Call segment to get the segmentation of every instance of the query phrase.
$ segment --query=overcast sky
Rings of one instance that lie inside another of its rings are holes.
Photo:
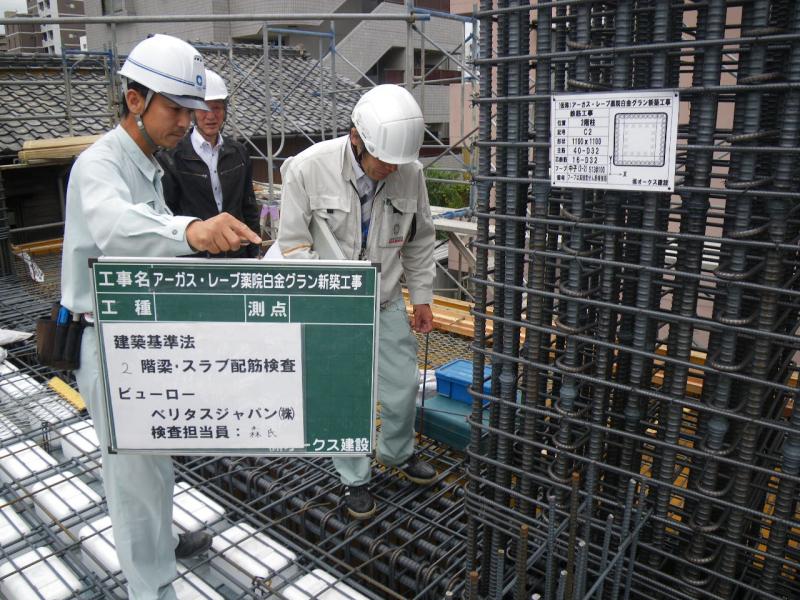
[[[26,12],[26,0],[0,0],[0,15],[2,15],[5,11],[10,10],[15,10],[19,12]],[[0,32],[4,32],[4,27],[0,24]]]

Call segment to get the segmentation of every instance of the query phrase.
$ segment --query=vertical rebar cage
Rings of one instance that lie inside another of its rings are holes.
[[[472,430],[467,498],[468,597],[561,598],[800,598],[800,417],[797,407],[799,328],[798,184],[800,115],[800,3],[793,0],[693,1],[563,1],[481,0],[479,12],[480,59],[478,213]],[[677,89],[681,100],[674,193],[551,188],[549,175],[550,105],[553,93]],[[483,365],[493,365],[491,394],[482,394]]]

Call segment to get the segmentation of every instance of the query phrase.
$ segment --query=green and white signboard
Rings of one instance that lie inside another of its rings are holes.
[[[373,451],[377,362],[379,266],[370,263],[349,261],[271,262],[236,260],[102,258],[92,264],[96,320],[103,366],[112,451],[176,454],[365,455]]]

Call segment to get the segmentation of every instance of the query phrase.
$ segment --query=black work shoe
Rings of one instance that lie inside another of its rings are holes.
[[[376,511],[376,504],[366,485],[361,485],[357,486],[345,486],[344,502],[348,512],[354,519],[367,519],[374,515]]]
[[[423,485],[431,483],[437,478],[438,474],[435,468],[430,464],[421,460],[416,454],[412,454],[411,457],[403,464],[396,467],[407,479],[416,484]]]
[[[212,536],[202,531],[191,532],[179,534],[179,541],[175,549],[175,555],[176,559],[186,559],[195,557],[209,549],[212,544]]]

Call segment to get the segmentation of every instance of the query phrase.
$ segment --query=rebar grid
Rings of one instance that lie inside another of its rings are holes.
[[[182,564],[195,579],[182,572],[180,581],[190,589],[190,598],[238,598],[285,597],[281,590],[300,577],[321,568],[333,577],[333,584],[342,583],[369,598],[440,598],[448,591],[461,594],[464,583],[464,477],[461,457],[426,441],[421,447],[424,458],[436,462],[441,474],[440,482],[430,487],[413,486],[390,469],[378,466],[371,487],[380,508],[379,514],[367,524],[351,520],[341,502],[342,488],[330,459],[290,458],[277,459],[192,457],[176,461],[176,479],[190,487],[176,492],[176,506],[183,495],[200,493],[204,504],[222,507],[224,514],[216,523],[193,523],[218,535],[233,524],[247,524],[295,554],[291,569],[243,584],[227,577],[222,565],[229,564],[216,548],[200,559]],[[27,342],[10,347],[9,359],[0,365],[0,482],[0,508],[15,511],[26,526],[14,542],[0,542],[0,565],[36,547],[45,548],[34,564],[49,565],[48,559],[60,558],[82,584],[77,599],[125,597],[125,577],[106,563],[102,552],[92,550],[92,539],[109,536],[108,525],[97,523],[107,513],[100,480],[101,454],[86,423],[71,406],[52,393],[44,383],[55,373],[22,359],[34,360]],[[26,272],[20,267],[17,274],[0,280],[4,290],[0,323],[31,331],[35,318],[49,312],[55,289],[28,281]],[[440,332],[431,335],[429,361],[448,360],[469,347],[461,337]],[[53,462],[32,473],[7,472],[8,466],[19,469],[19,462],[30,463],[28,452],[50,454]],[[80,505],[68,514],[54,514],[41,495],[49,493],[57,500]],[[57,263],[36,257],[47,278],[57,274]],[[75,485],[81,489],[82,503],[66,497]],[[64,451],[70,443],[80,446],[75,452]],[[257,561],[263,558],[244,549],[245,554]],[[84,443],[69,442],[75,434]],[[26,573],[21,563],[15,571]]]
[[[427,444],[421,455],[439,465],[441,480],[431,487],[421,488],[397,477],[391,468],[380,469],[370,484],[380,510],[368,523],[354,521],[348,517],[341,503],[342,487],[330,461],[326,459],[297,458],[183,459],[181,469],[186,480],[206,483],[220,495],[235,501],[241,517],[269,523],[269,531],[276,532],[294,546],[302,547],[301,560],[339,569],[349,585],[362,587],[372,598],[441,598],[447,590],[458,590],[463,586],[464,562],[463,476],[460,460],[454,459],[442,448]]]
[[[50,311],[52,304],[57,301],[60,290],[60,266],[61,254],[36,255],[29,257],[44,276],[44,282],[36,282],[30,277],[26,263],[17,255],[13,255],[9,264],[11,269],[9,275],[5,276],[0,275],[0,327],[28,333],[34,333],[36,319],[46,316]],[[45,381],[58,373],[37,363],[35,356],[35,339],[32,337],[26,340],[19,342],[5,348],[8,355],[32,370],[39,381]]]
[[[180,598],[283,598],[282,589],[317,568],[369,598],[440,598],[447,589],[458,590],[463,584],[464,553],[463,476],[460,459],[434,445],[426,445],[421,452],[440,467],[441,481],[433,487],[415,487],[388,469],[379,470],[371,485],[382,511],[367,524],[350,520],[341,502],[342,487],[329,459],[184,458],[176,463],[176,480],[186,487],[176,490],[175,528],[206,529],[220,537],[228,527],[244,523],[292,553],[289,567],[254,580],[245,572],[246,584],[226,576],[224,550],[249,543],[254,536],[209,551],[203,558],[181,564],[181,582],[192,592]],[[99,520],[107,515],[101,480],[101,454],[92,427],[64,401],[48,392],[36,371],[11,358],[0,365],[0,516],[0,566],[7,562],[14,567],[12,573],[0,575],[0,586],[6,577],[19,576],[32,587],[33,598],[46,598],[40,575],[29,570],[38,566],[67,586],[70,579],[59,569],[65,566],[81,586],[72,597],[83,599],[125,596],[125,581],[107,547],[92,547],[92,540],[114,539],[108,524]],[[180,519],[177,508],[183,496],[191,495],[201,507],[219,506],[220,514],[213,522],[185,507]],[[41,550],[32,562],[20,559],[35,547]],[[243,546],[244,555],[260,562],[264,557]],[[17,533],[7,538],[9,526]],[[228,571],[244,568],[230,565]],[[50,564],[58,558],[59,568]]]
[[[478,571],[476,597],[505,597],[497,583],[514,578],[515,597],[582,598],[598,576],[606,518],[624,519],[631,478],[638,482],[640,513],[649,515],[626,558],[635,566],[593,598],[787,598],[800,596],[800,418],[796,407],[798,302],[798,135],[800,131],[800,4],[787,0],[751,0],[744,2],[572,1],[525,3],[518,0],[482,1],[480,8],[480,142],[477,209],[474,397],[467,497],[467,569]],[[551,188],[549,176],[550,98],[553,93],[677,88],[681,94],[675,194]],[[513,551],[524,523],[531,537],[542,527],[548,497],[567,518],[568,539],[536,564],[516,565]],[[482,367],[488,359],[493,365],[491,394],[482,394]],[[490,417],[482,422],[481,406],[488,399]],[[569,510],[578,499],[583,511]],[[571,491],[578,477],[580,494]]]
[[[427,369],[431,370],[457,358],[461,358],[469,355],[471,340],[457,334],[435,330],[427,334],[415,334],[418,344],[417,359],[422,370],[426,363],[426,337],[427,339]]]

